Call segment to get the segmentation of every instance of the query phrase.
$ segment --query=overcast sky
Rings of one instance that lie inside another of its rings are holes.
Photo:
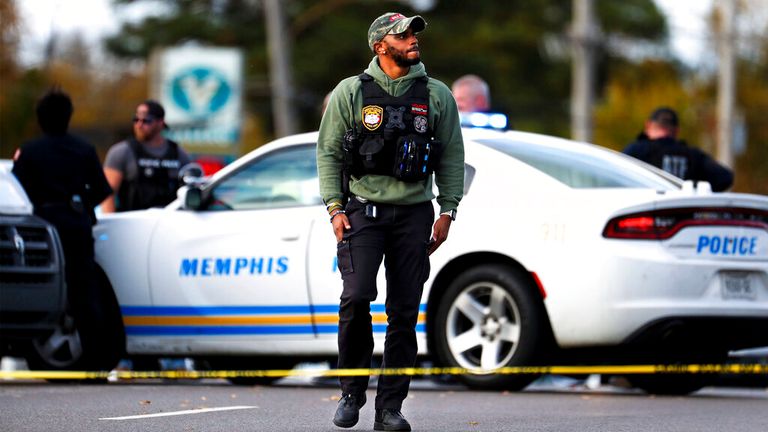
[[[23,34],[21,39],[22,61],[26,64],[34,64],[40,61],[45,43],[52,31],[61,34],[78,32],[89,42],[94,42],[105,35],[117,32],[120,22],[136,20],[160,7],[159,2],[149,8],[139,5],[122,6],[118,17],[112,8],[110,0],[17,0],[20,10],[23,23]],[[682,59],[692,65],[698,64],[706,29],[705,19],[712,5],[712,0],[655,0],[664,13],[668,14],[674,52]]]

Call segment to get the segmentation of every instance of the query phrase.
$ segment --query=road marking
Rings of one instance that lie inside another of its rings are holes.
[[[103,418],[99,418],[99,420],[128,420],[148,418],[172,416],[198,414],[208,412],[236,410],[259,408],[255,406],[233,406],[229,407],[207,408],[198,409],[159,413],[118,417]]]

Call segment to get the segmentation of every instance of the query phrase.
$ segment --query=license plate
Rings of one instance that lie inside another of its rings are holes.
[[[727,300],[734,299],[751,300],[755,300],[757,296],[756,288],[751,283],[751,279],[749,273],[722,273],[722,297]]]

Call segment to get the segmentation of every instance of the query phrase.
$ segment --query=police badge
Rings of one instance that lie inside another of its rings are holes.
[[[370,105],[363,107],[362,112],[363,124],[367,130],[373,131],[377,129],[381,124],[383,120],[383,108],[379,106],[373,105]]]

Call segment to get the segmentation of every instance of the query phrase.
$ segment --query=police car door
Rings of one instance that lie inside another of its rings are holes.
[[[314,338],[306,275],[306,246],[313,217],[324,214],[319,194],[314,145],[299,145],[278,149],[262,155],[207,188],[208,204],[201,210],[169,211],[156,229],[149,259],[152,294],[158,321],[156,333],[185,339],[184,346],[194,352],[199,348],[207,351],[267,353],[285,349],[284,343]],[[264,343],[265,339],[278,344]]]

